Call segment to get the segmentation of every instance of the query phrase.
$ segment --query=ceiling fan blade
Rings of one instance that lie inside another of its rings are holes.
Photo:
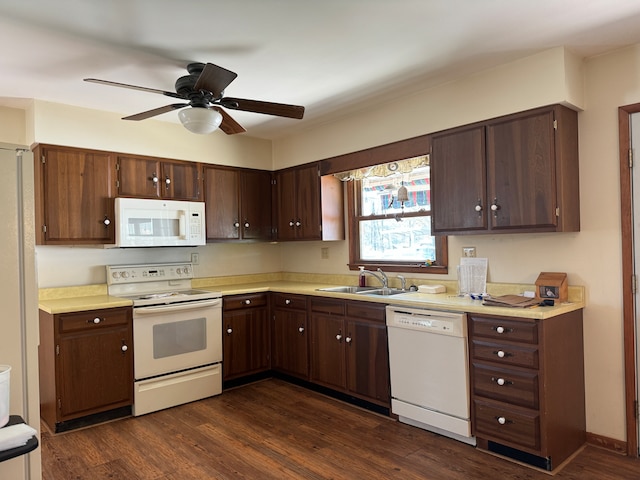
[[[154,109],[129,116],[123,118],[123,120],[132,120],[137,121],[142,120],[156,116],[165,113],[178,109],[189,106],[189,103],[183,104],[174,104],[168,105]]]
[[[225,133],[229,135],[246,132],[246,130],[238,123],[227,113],[223,109],[214,107],[212,107],[222,114],[223,119],[219,128]]]
[[[204,90],[211,92],[215,98],[219,98],[222,94],[224,90],[237,76],[237,74],[233,72],[213,64],[207,63],[198,78],[194,86],[195,91]]]
[[[84,81],[94,83],[131,89],[153,93],[156,93],[171,97],[183,99],[184,97],[174,92],[165,91],[151,88],[132,85],[116,82],[91,78],[85,78]]]
[[[236,98],[228,97],[224,97],[220,102],[221,105],[227,108],[271,115],[299,119],[303,118],[305,107],[301,106],[292,105],[269,102]]]

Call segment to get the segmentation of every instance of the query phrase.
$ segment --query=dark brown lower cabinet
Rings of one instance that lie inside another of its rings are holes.
[[[269,317],[268,293],[256,293],[254,294],[236,295],[223,298],[223,380],[225,381],[270,370]]]
[[[471,415],[473,432],[480,448],[503,454],[551,471],[585,444],[585,391],[584,382],[582,309],[542,320],[470,314],[468,323],[471,361]]]
[[[313,298],[311,302],[310,328],[311,332],[310,363],[310,381],[324,386],[385,407],[390,406],[389,366],[384,305],[366,302]]]
[[[40,310],[40,337],[39,356],[41,415],[46,424],[54,431],[58,431],[61,423],[81,417],[133,405],[133,365],[132,312],[130,307],[117,308],[58,314],[50,314]]]
[[[272,342],[272,366],[273,370],[305,380],[309,379],[307,308],[307,296],[278,293],[273,293],[272,298],[272,317],[273,321]]]

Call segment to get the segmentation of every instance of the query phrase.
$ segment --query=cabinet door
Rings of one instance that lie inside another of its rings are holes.
[[[293,310],[274,309],[273,342],[273,369],[302,378],[307,379],[309,374],[307,332],[307,323],[306,312]]]
[[[548,109],[510,117],[487,125],[487,133],[488,201],[497,208],[489,214],[490,229],[494,230],[525,229],[554,229],[557,224],[556,208],[558,204],[556,195],[554,113],[552,109]]]
[[[114,243],[115,239],[113,199],[116,192],[116,178],[115,159],[111,154],[73,149],[42,148],[42,180],[40,205],[39,209],[42,213],[42,229],[44,238],[39,238],[39,243],[52,244],[79,244],[86,243],[105,244]]]
[[[277,236],[278,240],[294,240],[297,235],[297,224],[301,222],[297,215],[297,200],[296,175],[295,170],[286,170],[278,172],[276,176],[277,197]]]
[[[200,165],[195,162],[177,162],[163,161],[161,165],[162,169],[162,175],[160,179],[161,187],[161,196],[168,199],[192,201],[197,201],[201,200],[200,177],[199,173],[200,169]]]
[[[272,195],[271,172],[255,170],[253,171],[242,171],[240,176],[241,180],[241,220],[242,238],[250,240],[270,240],[272,236]]]
[[[310,356],[311,360],[310,371],[311,381],[316,382],[334,388],[344,390],[346,386],[345,332],[343,317],[313,312],[311,316],[311,349]]]
[[[112,408],[131,404],[133,392],[133,373],[131,329],[125,327],[60,336],[59,354],[56,358],[58,375],[60,420],[82,416]],[[125,344],[127,349],[123,351]]]
[[[312,166],[302,168],[296,171],[296,177],[297,183],[296,190],[297,220],[301,223],[298,228],[296,238],[305,240],[322,239],[321,230],[322,217],[321,216],[321,199],[319,171],[317,165],[310,165]]]
[[[207,239],[214,240],[236,240],[240,238],[239,220],[239,209],[238,170],[217,168],[206,166],[204,170],[205,194],[205,207]]]
[[[487,214],[485,163],[484,127],[479,126],[471,128],[458,129],[433,136],[430,160],[431,179],[432,233],[448,233],[462,231],[485,230],[487,226]]]
[[[269,369],[269,343],[268,312],[266,308],[252,308],[228,312],[224,312],[223,325],[223,379],[226,380],[263,371]]]
[[[151,198],[160,198],[160,182],[161,170],[160,163],[157,159],[120,156],[118,158],[119,184],[118,191],[119,195],[124,196]]]

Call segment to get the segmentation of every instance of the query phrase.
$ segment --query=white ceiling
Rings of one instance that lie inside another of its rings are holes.
[[[177,78],[187,73],[184,67],[189,61],[211,62],[238,73],[238,77],[224,92],[229,96],[306,106],[305,120],[282,119],[253,113],[227,111],[248,130],[244,135],[273,138],[384,99],[384,101],[553,47],[565,46],[582,56],[592,56],[640,41],[640,0],[153,0],[0,0],[0,105],[21,106],[29,98],[116,112],[125,116],[172,103],[176,100],[150,93],[82,82],[82,78],[91,77],[171,91]],[[176,111],[160,115],[157,120],[177,121]]]

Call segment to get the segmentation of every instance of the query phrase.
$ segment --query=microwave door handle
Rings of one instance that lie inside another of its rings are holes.
[[[221,304],[221,299],[216,299],[214,300],[195,302],[191,302],[172,305],[166,305],[147,307],[138,307],[134,310],[136,315],[143,314],[155,314],[160,313],[190,310],[217,306]]]
[[[186,238],[186,213],[183,209],[178,212],[179,220],[179,236],[182,240]]]

